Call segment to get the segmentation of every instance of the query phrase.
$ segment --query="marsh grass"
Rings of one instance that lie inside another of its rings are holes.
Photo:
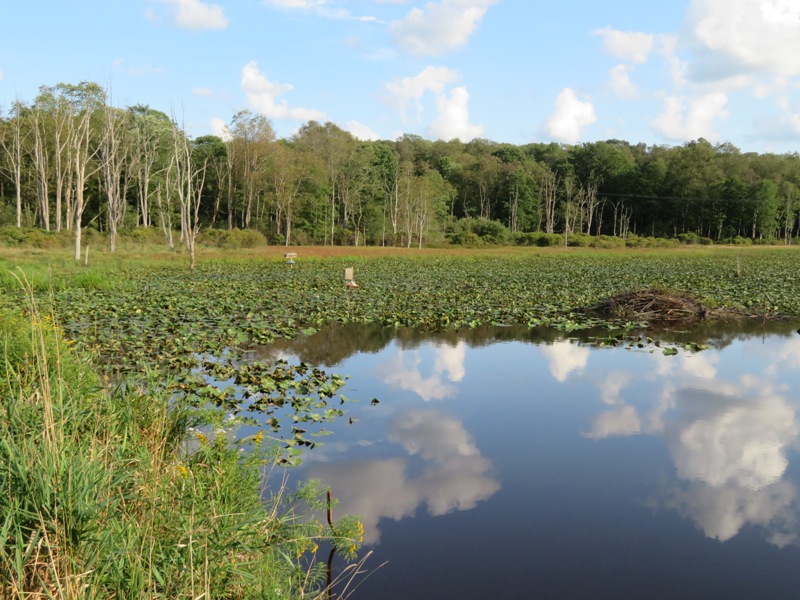
[[[92,362],[69,347],[53,317],[38,310],[30,284],[25,284],[26,309],[0,314],[0,598],[312,598],[325,595],[325,565],[313,559],[317,543],[331,544],[351,552],[358,548],[357,522],[331,527],[309,518],[300,509],[320,494],[311,484],[290,495],[281,484],[265,500],[265,470],[273,469],[277,452],[262,434],[234,444],[235,427],[211,426],[176,398],[164,396],[163,374],[154,372],[135,382],[126,381],[109,391],[94,372]]]

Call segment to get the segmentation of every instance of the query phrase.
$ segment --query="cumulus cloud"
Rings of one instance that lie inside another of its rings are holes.
[[[742,488],[756,490],[776,482],[782,477],[788,465],[786,452],[798,433],[794,410],[778,395],[764,395],[760,397],[744,398],[739,395],[740,387],[715,382],[705,388],[700,386],[679,390],[676,396],[677,419],[667,425],[665,435],[676,466],[678,477],[689,480],[697,480],[709,485],[719,487],[730,483]]]
[[[574,372],[583,370],[587,365],[590,353],[588,348],[562,340],[547,345],[541,346],[540,351],[547,359],[551,374],[558,382],[564,382]]]
[[[280,98],[293,89],[292,85],[271,82],[259,69],[256,61],[251,61],[242,68],[241,88],[245,93],[248,101],[253,109],[266,116],[273,119],[283,119],[301,121],[307,121],[311,120],[322,121],[326,120],[326,114],[318,110],[298,107],[290,107],[286,101]]]
[[[424,9],[414,8],[402,19],[391,23],[390,28],[397,46],[416,57],[435,56],[464,46],[477,28],[488,9],[497,0],[441,0],[437,2],[428,2]]]
[[[228,141],[232,139],[232,136],[228,124],[221,118],[217,117],[213,117],[210,121],[210,128],[212,135],[218,136],[225,141]]]
[[[404,122],[407,118],[407,110],[409,103],[413,103],[418,119],[424,109],[421,101],[425,93],[429,91],[438,96],[444,94],[447,87],[458,81],[460,76],[458,71],[444,67],[428,66],[417,75],[404,78],[388,83],[385,87],[389,104],[397,110]]]
[[[600,386],[601,400],[606,404],[613,405],[622,403],[621,396],[622,389],[630,383],[632,379],[632,374],[625,372],[612,372],[604,379]]]
[[[635,99],[639,96],[639,91],[637,86],[630,81],[630,74],[633,70],[633,67],[626,65],[618,65],[611,69],[610,76],[610,85],[615,95],[619,98],[625,100],[630,100]]]
[[[483,127],[470,123],[469,108],[469,93],[465,86],[450,87],[460,79],[458,71],[444,67],[428,66],[416,75],[395,80],[385,85],[385,96],[387,103],[397,111],[405,123],[409,117],[409,112],[413,112],[418,122],[422,120],[424,110],[423,97],[429,93],[435,97],[436,113],[428,128],[428,132],[431,136],[448,141],[456,138],[466,141],[483,135]]]
[[[174,9],[174,24],[180,28],[196,31],[212,29],[227,29],[229,22],[225,15],[223,9],[220,5],[204,3],[200,0],[159,0]]]
[[[744,73],[755,73],[789,77],[800,76],[800,4],[792,0],[693,0],[687,16],[687,26],[695,46],[696,61],[692,65],[691,74],[694,79],[702,81],[714,81]]]
[[[358,514],[364,525],[364,543],[375,544],[380,541],[379,521],[383,518],[400,519],[414,514],[419,506],[426,504],[431,515],[438,516],[457,510],[467,510],[491,496],[501,487],[491,474],[492,464],[482,455],[460,420],[436,411],[417,409],[398,414],[389,427],[388,440],[401,446],[409,456],[338,464],[330,463],[311,469],[310,478],[319,480],[336,490],[341,512],[347,514]],[[412,468],[411,457],[419,461],[420,468]]]
[[[465,374],[464,364],[465,354],[465,342],[460,342],[454,347],[444,344],[434,345],[433,349],[436,355],[431,372],[427,377],[422,374],[422,359],[419,352],[400,351],[386,363],[378,368],[378,374],[382,376],[385,382],[394,388],[412,391],[426,401],[443,399],[453,396],[457,390],[452,383],[461,381]],[[447,382],[444,378],[447,373]]]
[[[375,141],[381,139],[379,135],[366,125],[355,120],[350,120],[344,128],[348,131],[356,138],[363,141]]]
[[[686,72],[688,71],[688,63],[680,58],[677,53],[678,43],[678,37],[673,35],[661,35],[657,37],[658,45],[658,52],[667,64],[672,81],[674,86],[678,89],[682,88],[687,82]]]
[[[797,504],[797,489],[788,481],[781,481],[766,488],[755,490],[729,485],[716,487],[700,484],[683,487],[677,486],[668,491],[663,502],[664,506],[675,510],[680,514],[692,520],[706,536],[721,541],[727,541],[736,535],[745,525],[751,524],[766,528],[767,540],[774,545],[781,547],[798,541]]]
[[[673,509],[691,520],[709,537],[724,541],[733,538],[746,524],[762,527],[769,542],[779,546],[799,542],[797,488],[785,478],[788,465],[787,455],[795,444],[799,431],[795,411],[784,398],[776,393],[771,382],[745,375],[736,384],[712,380],[692,380],[690,386],[679,388],[667,387],[674,400],[673,410],[666,419],[663,430],[680,482],[670,485],[657,504]]]
[[[682,141],[692,140],[702,137],[715,142],[719,137],[715,129],[716,121],[728,118],[728,113],[724,108],[728,100],[727,94],[720,92],[713,92],[694,99],[687,104],[685,97],[675,96],[670,96],[664,99],[666,106],[663,112],[658,115],[652,123],[654,130],[658,133],[671,140]]]
[[[434,369],[438,372],[447,372],[450,381],[459,382],[465,377],[465,369],[466,345],[463,341],[459,341],[453,346],[445,344],[437,345],[436,357],[434,363]]]
[[[566,87],[556,98],[555,112],[546,119],[543,126],[546,133],[549,137],[568,144],[578,143],[583,128],[595,122],[596,118],[594,107],[590,102],[579,100],[574,90]]]
[[[655,35],[636,32],[626,32],[615,30],[607,27],[592,31],[593,34],[601,36],[604,49],[613,56],[627,61],[639,64],[646,62],[650,53],[653,48],[655,39]]]
[[[437,108],[437,116],[430,126],[430,133],[436,138],[447,141],[458,139],[465,142],[483,136],[483,127],[470,123],[468,104],[469,100],[469,93],[465,87],[461,86],[452,89],[450,95],[444,94],[439,95],[436,100]]]
[[[621,405],[597,415],[593,420],[592,429],[583,435],[588,438],[593,439],[598,439],[615,436],[626,436],[640,433],[642,429],[642,422],[635,407],[626,405]]]

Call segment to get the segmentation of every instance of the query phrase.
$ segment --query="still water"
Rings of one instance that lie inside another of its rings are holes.
[[[373,553],[365,567],[373,570],[351,597],[361,599],[522,598],[661,598],[668,599],[795,598],[800,592],[800,422],[800,338],[793,325],[745,333],[722,329],[696,333],[712,347],[699,353],[682,349],[668,357],[656,346],[597,348],[554,332],[482,330],[431,337],[409,331],[339,327],[268,351],[274,356],[307,361],[351,377],[342,392],[359,402],[347,404],[348,414],[331,426],[335,433],[305,455],[303,466],[290,470],[292,477],[321,480],[340,500],[336,514],[359,514],[365,526],[364,543]]]

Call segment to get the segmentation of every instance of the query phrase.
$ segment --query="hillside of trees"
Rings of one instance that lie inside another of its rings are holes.
[[[433,243],[536,243],[556,237],[607,236],[624,239],[633,236],[740,243],[765,242],[791,243],[800,233],[800,158],[797,153],[780,155],[744,153],[728,143],[713,145],[702,138],[679,146],[650,146],[613,140],[573,145],[534,143],[519,146],[485,140],[434,142],[410,134],[393,141],[359,141],[332,123],[306,122],[291,139],[278,139],[268,119],[245,110],[232,117],[228,140],[209,135],[190,139],[183,130],[179,115],[168,115],[142,104],[121,108],[113,106],[109,92],[93,82],[42,87],[32,102],[18,101],[0,113],[0,226],[72,232],[77,259],[84,228],[104,234],[112,251],[120,232],[153,229],[169,245],[185,243],[193,255],[195,236],[210,229],[248,229],[258,231],[273,245],[313,244],[422,246]]]

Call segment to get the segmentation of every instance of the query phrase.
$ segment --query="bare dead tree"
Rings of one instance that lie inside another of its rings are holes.
[[[207,156],[198,166],[194,163],[192,153],[192,145],[182,129],[178,128],[177,123],[173,129],[173,151],[167,173],[167,189],[174,192],[180,204],[181,234],[190,257],[190,269],[194,269],[196,260],[196,238],[200,230],[199,212],[202,194],[208,163]]]
[[[13,103],[12,109],[9,111],[10,117],[6,134],[0,136],[0,145],[8,158],[10,177],[15,186],[16,194],[16,226],[21,228],[22,222],[22,178],[23,146],[27,133],[23,126],[22,112],[23,106],[22,102],[18,100]]]

